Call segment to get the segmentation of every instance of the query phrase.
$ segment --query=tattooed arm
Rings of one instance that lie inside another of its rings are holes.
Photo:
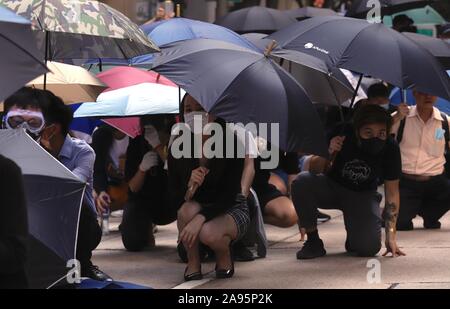
[[[385,256],[389,253],[391,253],[393,257],[405,255],[398,246],[396,242],[396,226],[399,209],[400,205],[399,184],[398,179],[393,181],[385,181],[385,207],[383,213],[383,219],[385,224],[386,250],[383,256]]]

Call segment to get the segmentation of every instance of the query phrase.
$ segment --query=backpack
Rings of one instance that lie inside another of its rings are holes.
[[[442,128],[445,132],[445,150],[444,155],[446,160],[445,167],[445,174],[450,180],[450,149],[449,145],[450,139],[450,132],[449,125],[446,114],[442,113],[441,112],[441,116],[444,120],[442,122]],[[404,129],[406,121],[405,117],[401,122],[398,130],[397,137],[397,141],[400,146],[401,141],[402,141]]]

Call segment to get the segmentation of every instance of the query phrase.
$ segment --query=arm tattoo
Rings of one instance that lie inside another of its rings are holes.
[[[382,215],[384,221],[388,221],[391,222],[397,219],[397,215],[398,216],[396,207],[395,203],[386,203],[383,213],[383,217]]]

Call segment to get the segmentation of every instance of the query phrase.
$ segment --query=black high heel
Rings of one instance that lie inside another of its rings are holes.
[[[233,277],[235,271],[234,268],[234,263],[232,247],[231,243],[230,241],[229,250],[230,258],[232,266],[231,265],[231,269],[217,269],[217,263],[215,268],[216,278],[219,279],[227,279]]]
[[[202,275],[201,270],[197,272],[192,273],[188,275],[186,273],[188,269],[188,267],[186,267],[184,274],[184,279],[185,281],[189,281],[202,280],[203,278],[203,273]]]

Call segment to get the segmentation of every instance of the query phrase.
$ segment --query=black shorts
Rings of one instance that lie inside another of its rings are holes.
[[[269,183],[267,183],[267,184],[254,189],[257,195],[262,212],[264,212],[264,210],[267,204],[271,201],[275,199],[284,196],[286,196],[280,192],[275,186]]]

